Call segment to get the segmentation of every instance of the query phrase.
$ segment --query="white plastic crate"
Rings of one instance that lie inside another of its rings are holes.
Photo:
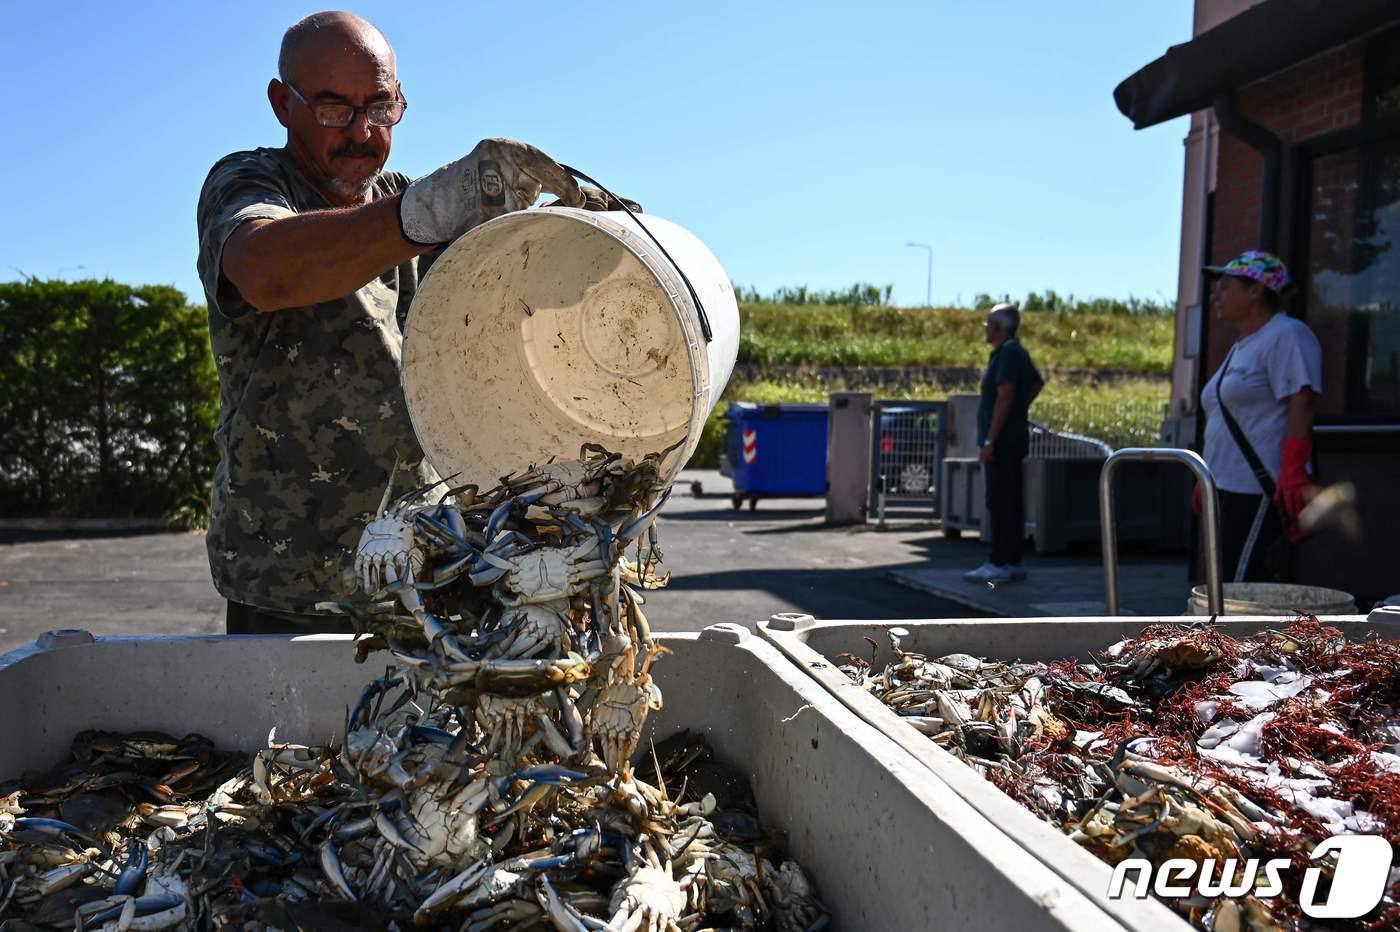
[[[660,739],[683,727],[704,731],[721,759],[748,775],[765,823],[786,832],[792,854],[808,869],[838,929],[1120,930],[1128,924],[1111,918],[877,730],[865,724],[770,646],[741,627],[718,624],[698,634],[661,635],[658,640],[672,651],[653,668],[666,705],[650,719],[650,731]],[[272,726],[280,741],[321,742],[340,734],[345,712],[366,682],[383,671],[379,658],[357,667],[346,636],[113,638],[97,640],[82,632],[0,656],[0,686],[11,699],[11,713],[0,719],[0,774],[7,777],[60,762],[76,732],[88,728],[202,733],[224,747],[251,751],[263,745]],[[1149,920],[1132,928],[1172,928]]]
[[[1100,651],[1122,638],[1134,636],[1152,624],[1182,624],[1183,617],[1114,617],[876,621],[818,621],[809,615],[783,614],[759,625],[760,634],[868,725],[900,746],[933,776],[1019,844],[1041,864],[1114,919],[1133,929],[1188,930],[1192,927],[1157,900],[1108,899],[1111,868],[1006,795],[964,763],[949,754],[836,668],[838,654],[851,653],[866,659],[873,653],[867,638],[876,644],[874,663],[876,670],[894,660],[888,630],[901,627],[901,649],[934,657],[957,652],[993,660],[1056,661]],[[1400,611],[1388,614],[1377,611],[1370,616],[1327,616],[1320,620],[1341,629],[1350,638],[1360,638],[1372,630],[1390,638],[1400,637]],[[1244,634],[1286,625],[1291,619],[1276,617],[1231,617],[1218,620],[1223,632]]]

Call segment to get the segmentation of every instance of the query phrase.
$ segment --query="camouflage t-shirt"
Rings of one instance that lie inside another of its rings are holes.
[[[221,273],[222,247],[238,225],[254,218],[279,219],[332,206],[306,181],[284,149],[260,149],[231,154],[214,165],[201,191],[197,214],[200,244],[198,266],[208,303],[211,343],[220,382],[221,421],[215,436],[221,459],[215,471],[207,545],[214,585],[225,598],[267,609],[305,613],[321,600],[347,598],[346,573],[365,522],[371,518],[392,478],[396,491],[433,478],[411,428],[400,384],[401,320],[417,286],[417,260],[393,268],[346,297],[313,306],[262,313],[251,307]],[[375,184],[373,197],[392,196],[409,182],[402,174],[385,172]]]

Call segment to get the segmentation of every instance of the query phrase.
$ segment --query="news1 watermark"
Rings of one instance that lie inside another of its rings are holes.
[[[1293,868],[1287,858],[1243,860],[1231,858],[1221,860],[1218,872],[1215,860],[1167,859],[1156,869],[1148,859],[1130,857],[1114,865],[1108,893],[1110,899],[1129,897],[1144,899],[1152,892],[1163,898],[1180,898],[1198,894],[1209,898],[1251,895],[1267,899],[1284,891],[1284,874]],[[1389,840],[1377,835],[1337,835],[1320,842],[1309,855],[1313,863],[1335,855],[1330,887],[1321,903],[1317,893],[1325,871],[1321,866],[1306,867],[1298,900],[1302,912],[1310,918],[1353,919],[1367,914],[1379,904],[1388,884],[1393,854]]]

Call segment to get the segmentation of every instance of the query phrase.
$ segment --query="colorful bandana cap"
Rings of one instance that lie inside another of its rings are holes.
[[[1223,266],[1205,266],[1206,271],[1219,274],[1250,279],[1259,282],[1275,293],[1280,293],[1291,284],[1291,277],[1285,265],[1277,256],[1263,251],[1251,250],[1243,253]]]

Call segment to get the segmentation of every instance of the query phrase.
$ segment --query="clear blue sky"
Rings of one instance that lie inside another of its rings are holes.
[[[395,46],[410,110],[396,132],[389,165],[414,177],[466,152],[483,136],[504,135],[529,141],[696,233],[713,249],[737,285],[841,287],[857,280],[894,284],[897,304],[923,303],[926,254],[903,245],[911,239],[933,245],[935,304],[975,294],[1050,289],[1082,295],[1169,297],[1175,294],[1185,118],[1137,133],[1111,102],[1115,83],[1191,34],[1189,0],[1022,2],[800,2],[442,4],[364,2],[351,8],[380,26]],[[5,75],[13,116],[0,167],[9,182],[0,240],[0,278],[110,276],[129,283],[173,283],[202,302],[195,270],[195,201],[210,164],[230,151],[284,141],[264,96],[283,29],[317,7],[279,2],[120,5],[74,2],[61,7],[6,3]]]

